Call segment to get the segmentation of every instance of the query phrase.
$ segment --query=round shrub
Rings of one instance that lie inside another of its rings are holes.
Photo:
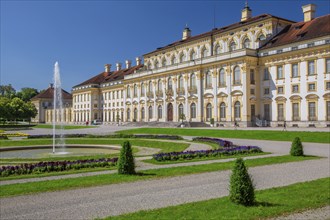
[[[299,137],[296,137],[293,141],[291,145],[290,155],[295,156],[302,156],[304,155],[303,148],[302,144]]]
[[[120,155],[118,165],[118,173],[121,174],[135,174],[135,166],[134,159],[130,142],[129,141],[125,141],[122,146],[122,148],[120,152]]]
[[[255,202],[254,186],[250,176],[242,158],[238,158],[235,163],[230,180],[230,200],[235,203],[247,206],[253,205]]]

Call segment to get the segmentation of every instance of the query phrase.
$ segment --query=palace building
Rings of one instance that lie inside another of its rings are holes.
[[[242,10],[241,21],[194,36],[188,26],[183,30],[182,39],[143,55],[143,60],[137,57],[135,66],[127,59],[124,67],[118,62],[113,70],[110,64],[106,64],[103,72],[72,88],[73,97],[71,119],[75,123],[83,123],[87,121],[99,120],[106,124],[121,122],[178,122],[182,119],[188,122],[213,122],[217,125],[227,127],[237,123],[241,126],[281,126],[286,122],[287,126],[310,127],[308,126],[325,127],[330,125],[330,15],[315,17],[315,4],[303,6],[304,21],[296,22],[268,14],[264,14],[253,17],[251,9],[247,6]]]

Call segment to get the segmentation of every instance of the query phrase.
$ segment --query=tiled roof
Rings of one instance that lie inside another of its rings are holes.
[[[31,100],[42,99],[53,99],[54,93],[54,87],[50,87],[48,88],[44,91],[33,97]],[[62,98],[65,99],[72,99],[72,95],[68,92],[62,89]]]
[[[287,19],[282,18],[268,14],[261,14],[263,15],[256,16],[249,19],[248,20],[235,23],[228,26],[223,27],[219,28],[215,28],[212,30],[208,32],[204,33],[194,36],[188,38],[184,40],[180,40],[163,47],[157,48],[156,50],[146,54],[144,56],[151,54],[155,52],[162,51],[162,50],[177,46],[188,42],[203,38],[204,37],[210,36],[221,33],[241,27],[257,22],[271,18],[274,18],[290,22],[294,22]]]
[[[287,26],[279,33],[264,44],[260,49],[265,49],[275,47],[300,41],[308,40],[314,38],[325,36],[330,34],[330,14],[324,16],[318,17],[310,21],[306,22],[298,22]]]
[[[131,67],[131,68],[122,69],[118,71],[113,71],[109,73],[105,72],[103,72],[73,87],[74,88],[80,86],[92,84],[99,84],[114,81],[124,79],[124,76],[127,75],[134,73],[134,71],[139,69],[143,67],[143,64],[140,65]]]

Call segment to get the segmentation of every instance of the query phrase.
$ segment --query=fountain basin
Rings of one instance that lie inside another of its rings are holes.
[[[38,158],[55,157],[78,156],[87,156],[105,154],[114,154],[119,153],[121,147],[112,145],[84,145],[81,144],[77,145],[68,145],[63,149],[58,149],[54,155],[52,152],[53,145],[44,145],[17,147],[12,147],[0,148],[0,158]]]

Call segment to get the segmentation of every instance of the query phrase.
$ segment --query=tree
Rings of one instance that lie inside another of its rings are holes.
[[[0,118],[3,122],[3,123],[10,118],[11,118],[11,114],[9,113],[11,113],[9,105],[10,101],[10,99],[5,97],[1,97],[0,95]]]
[[[254,187],[250,176],[242,158],[238,158],[235,163],[230,180],[230,200],[235,203],[247,206],[254,205],[255,201]]]
[[[9,119],[14,120],[21,119],[24,114],[24,105],[25,103],[20,98],[16,97],[12,99],[9,104],[9,110],[11,114],[11,118]]]
[[[15,97],[16,93],[16,91],[12,86],[11,84],[7,85],[0,85],[0,95],[7,98],[11,99]]]
[[[295,156],[302,156],[304,155],[303,148],[301,141],[299,137],[296,137],[293,141],[291,145],[290,154],[290,155]]]
[[[134,159],[130,142],[129,141],[125,141],[122,146],[122,148],[120,152],[120,155],[118,165],[118,173],[121,174],[128,174],[130,175],[135,174],[135,166]]]
[[[28,103],[24,103],[23,110],[24,108],[24,114],[23,112],[22,118],[26,119],[30,122],[32,117],[33,118],[36,117],[36,116],[38,112],[34,104],[30,102],[26,102]]]
[[[24,87],[26,88],[22,88],[21,91],[17,92],[16,96],[22,99],[22,100],[26,102],[28,101],[32,98],[38,94],[39,94],[38,90],[34,88]]]
[[[184,113],[183,113],[179,115],[179,118],[182,122],[183,124],[183,120],[187,119],[186,118]]]

